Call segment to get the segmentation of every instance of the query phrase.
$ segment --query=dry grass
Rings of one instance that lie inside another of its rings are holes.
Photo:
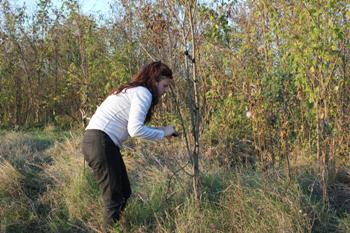
[[[28,201],[23,198],[24,194],[20,184],[20,180],[22,179],[22,175],[7,161],[0,162],[0,200],[1,198],[0,207],[0,219],[6,223],[15,220],[19,220],[20,215],[24,212],[28,206],[29,208]]]
[[[48,152],[53,157],[53,164],[45,170],[54,181],[54,187],[47,192],[43,198],[47,204],[51,206],[52,212],[50,213],[51,225],[54,229],[59,231],[65,221],[68,222],[72,232],[101,231],[101,204],[98,197],[98,189],[92,177],[90,170],[86,169],[84,173],[84,162],[82,154],[80,152],[80,136],[72,136],[71,140],[65,140],[64,142],[55,144]]]
[[[37,224],[41,222],[43,211],[43,206],[37,201],[41,193],[45,192],[46,186],[49,183],[42,174],[42,166],[50,161],[40,152],[48,145],[47,141],[35,140],[30,135],[21,133],[10,132],[1,136],[0,159],[0,194],[1,200],[0,204],[1,214],[1,226],[10,232],[38,231],[45,229]]]
[[[299,171],[296,180],[289,180],[281,170],[261,172],[248,168],[239,167],[233,168],[221,166],[221,161],[214,160],[201,160],[201,196],[199,206],[195,205],[191,193],[191,170],[183,144],[166,142],[159,144],[134,141],[122,151],[131,180],[133,193],[118,229],[127,232],[187,232],[201,232],[205,233],[220,232],[256,233],[285,232],[350,232],[350,217],[345,214],[339,216],[335,210],[322,207],[318,192],[310,192],[310,187],[317,182],[318,177],[311,173]],[[80,147],[81,133],[73,134],[61,142],[53,138],[44,138],[22,133],[6,133],[2,136],[0,169],[0,212],[2,232],[101,232],[102,220],[102,207],[97,186],[89,168],[85,169]],[[305,171],[309,170],[306,166]]]
[[[11,195],[11,196],[15,197],[19,197],[22,191],[20,185],[20,180],[22,179],[22,175],[7,161],[5,159],[0,165],[0,182],[1,184],[0,189],[0,193],[5,196]]]

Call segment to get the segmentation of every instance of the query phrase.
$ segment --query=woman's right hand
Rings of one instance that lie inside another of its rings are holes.
[[[176,132],[174,126],[167,126],[163,127],[163,129],[165,137],[167,137],[171,136]]]

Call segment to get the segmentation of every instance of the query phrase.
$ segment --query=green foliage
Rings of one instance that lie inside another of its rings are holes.
[[[340,219],[339,223],[339,227],[341,232],[350,232],[350,218],[349,214],[345,216],[341,219]]]
[[[349,103],[348,51],[349,47],[349,10],[344,1],[304,2],[260,1],[216,1],[199,4],[194,13],[195,30],[197,41],[196,61],[199,84],[202,142],[210,146],[222,143],[230,147],[246,141],[259,152],[261,160],[270,160],[273,156],[283,158],[286,151],[281,151],[280,144],[289,145],[290,151],[301,143],[310,145],[311,152],[308,156],[312,158],[317,151],[316,143],[325,148],[330,140],[341,141],[339,152],[343,161],[346,156],[349,127],[349,121],[346,107]],[[111,16],[99,19],[92,16],[81,15],[78,1],[63,1],[62,6],[54,6],[50,0],[39,0],[37,11],[30,17],[23,8],[14,8],[8,0],[1,3],[2,11],[0,57],[0,116],[1,128],[44,126],[49,123],[64,128],[80,126],[83,112],[90,117],[111,90],[127,82],[144,64],[154,59],[163,61],[170,65],[174,72],[178,101],[186,129],[190,129],[191,113],[184,108],[189,95],[185,76],[186,70],[183,60],[183,45],[191,52],[191,47],[186,44],[188,27],[186,5],[181,2],[173,2],[165,9],[159,3],[125,3],[117,1],[115,7],[122,12],[122,17]],[[176,112],[176,107],[171,98],[165,98],[152,124],[174,124],[179,129],[181,124]]]

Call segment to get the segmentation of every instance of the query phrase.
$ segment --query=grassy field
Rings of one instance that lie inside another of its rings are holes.
[[[290,181],[283,170],[273,169],[262,172],[259,168],[229,167],[222,166],[215,160],[201,159],[201,193],[199,206],[196,206],[191,194],[191,168],[181,142],[174,143],[166,142],[158,144],[151,142],[144,143],[132,142],[122,151],[132,184],[133,194],[116,232],[221,232],[264,233],[333,232],[350,233],[350,200],[345,198],[341,204],[333,200],[340,200],[339,192],[333,192],[329,207],[322,206],[320,180],[310,165],[298,169]],[[100,232],[102,225],[101,212],[102,208],[98,188],[88,167],[84,168],[83,156],[80,152],[81,133],[62,133],[49,128],[42,131],[28,132],[16,132],[0,131],[0,206],[1,232]],[[336,186],[350,193],[350,182]]]

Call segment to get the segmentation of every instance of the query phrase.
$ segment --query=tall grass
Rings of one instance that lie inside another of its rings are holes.
[[[0,198],[1,196],[0,208],[1,230],[12,232],[27,232],[31,231],[42,232],[46,230],[43,225],[42,216],[46,214],[45,209],[39,201],[40,195],[46,191],[46,187],[50,182],[45,175],[42,175],[44,167],[51,162],[50,157],[41,152],[49,145],[46,140],[34,140],[32,135],[20,133],[10,132],[1,136],[0,159]]]
[[[350,232],[350,215],[337,212],[332,208],[323,207],[317,188],[318,177],[310,171],[310,167],[305,167],[291,181],[283,172],[278,170],[263,172],[249,168],[231,168],[223,167],[213,161],[202,160],[201,189],[200,203],[197,207],[192,198],[190,168],[186,155],[182,149],[166,142],[160,144],[150,143],[140,143],[135,141],[122,151],[132,185],[133,192],[116,232],[211,232],[269,233],[292,232]],[[48,136],[10,132],[1,134],[0,159],[0,215],[2,232],[102,232],[102,205],[97,185],[89,168],[84,168],[84,162],[80,150],[81,133],[72,134],[64,140],[58,141],[55,136]]]

